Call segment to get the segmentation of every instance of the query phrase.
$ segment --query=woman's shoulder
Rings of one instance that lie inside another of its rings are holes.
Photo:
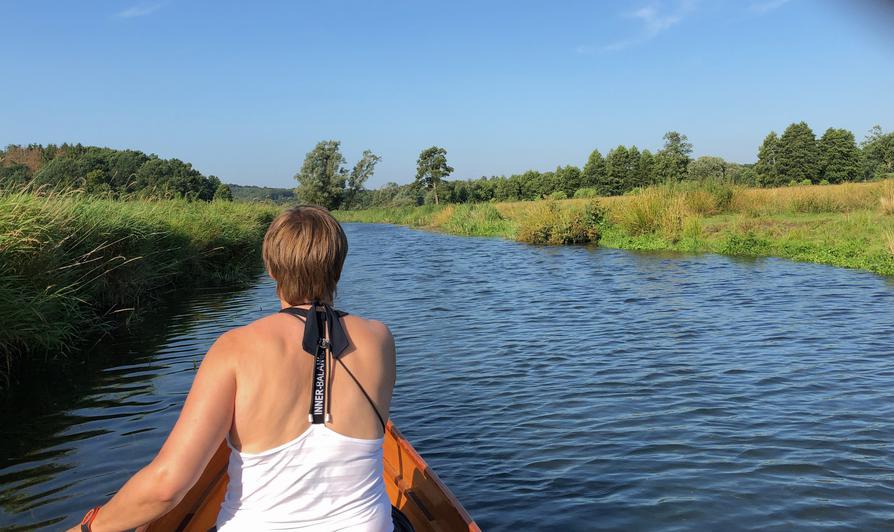
[[[257,347],[266,342],[279,342],[283,328],[299,323],[296,318],[284,313],[275,313],[258,319],[243,326],[235,328],[225,333],[221,338],[226,337],[230,345],[235,344],[248,345]],[[393,336],[387,325],[380,321],[366,318],[352,314],[346,314],[341,318],[348,334],[355,345],[376,346],[393,349],[394,341]]]
[[[353,314],[343,316],[342,320],[355,344],[359,345],[361,342],[380,345],[384,347],[391,347],[393,350],[393,336],[388,326],[382,322],[377,320],[364,318]]]

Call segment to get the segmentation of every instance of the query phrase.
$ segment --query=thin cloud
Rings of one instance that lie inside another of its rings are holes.
[[[148,15],[156,11],[163,6],[160,4],[138,4],[122,11],[116,14],[117,17],[122,18],[134,18]]]
[[[768,13],[777,9],[790,2],[790,0],[767,0],[769,1],[755,2],[749,5],[749,9],[752,13],[763,14]]]
[[[681,22],[695,7],[695,0],[684,0],[677,3],[676,8],[672,10],[666,10],[659,4],[652,4],[623,14],[624,18],[634,19],[640,26],[640,31],[633,36],[601,46],[598,50],[604,52],[611,52],[621,50],[650,41],[662,33]],[[578,53],[591,53],[597,49],[590,46],[579,46],[577,49]]]

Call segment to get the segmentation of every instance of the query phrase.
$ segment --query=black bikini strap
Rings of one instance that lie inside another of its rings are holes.
[[[302,348],[315,358],[312,380],[312,393],[308,419],[314,424],[323,424],[328,421],[329,403],[326,392],[327,351],[338,361],[358,387],[374,411],[384,430],[386,424],[374,402],[357,379],[340,358],[349,344],[346,333],[342,327],[340,318],[348,313],[336,310],[324,303],[314,302],[309,309],[294,307],[283,308],[279,312],[305,319],[305,327]],[[328,340],[326,333],[328,325]]]
[[[341,359],[336,359],[356,384],[362,393],[369,403],[381,424],[384,432],[386,424],[377,407],[374,402],[370,397],[354,375],[347,367]]]
[[[314,302],[309,309],[294,307],[283,308],[279,312],[307,319],[302,343],[303,349],[314,357],[317,348],[326,337],[325,333],[327,325],[329,329],[329,346],[334,357],[340,357],[349,344],[346,334],[343,329],[339,318],[345,316],[346,312],[334,310],[329,304]],[[314,319],[307,318],[312,315]]]

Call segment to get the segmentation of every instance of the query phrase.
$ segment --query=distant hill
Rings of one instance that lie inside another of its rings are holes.
[[[295,196],[294,189],[284,188],[263,187],[250,185],[243,185],[229,184],[234,201],[270,201],[276,203],[289,203],[295,201]]]
[[[29,185],[54,187],[61,189],[79,189],[89,194],[116,197],[179,197],[191,200],[229,199],[229,191],[215,175],[204,176],[189,163],[174,158],[165,159],[136,150],[122,150],[103,147],[66,144],[59,145],[10,145],[0,151],[0,187]]]

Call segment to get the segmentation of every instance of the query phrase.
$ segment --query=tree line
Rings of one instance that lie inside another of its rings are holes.
[[[232,193],[228,185],[224,184],[215,176],[205,176],[190,164],[177,159],[163,159],[154,154],[149,154],[136,150],[120,150],[109,148],[66,143],[61,145],[46,145],[32,144],[27,146],[11,145],[0,151],[0,186],[15,186],[25,184],[58,188],[77,188],[91,194],[99,194],[116,198],[129,197],[177,197],[189,200],[232,200]]]
[[[238,201],[261,202],[269,202],[281,204],[295,203],[295,191],[291,188],[286,188],[266,187],[251,185],[247,185],[227,184],[232,192],[233,200]]]
[[[691,157],[693,147],[685,134],[670,130],[663,136],[664,144],[656,153],[633,146],[619,145],[604,155],[597,149],[592,151],[583,167],[568,165],[544,172],[533,170],[508,176],[496,176],[462,180],[446,180],[454,170],[448,165],[444,148],[433,146],[422,151],[417,162],[417,175],[413,182],[402,185],[392,182],[371,191],[362,186],[372,173],[378,156],[360,172],[343,168],[344,159],[338,150],[339,141],[323,141],[308,154],[302,167],[295,177],[299,183],[296,193],[300,201],[322,204],[330,208],[360,208],[409,206],[443,202],[453,203],[531,200],[548,197],[555,198],[607,196],[624,194],[653,184],[684,181],[718,181],[749,186],[780,186],[798,184],[818,184],[868,180],[894,173],[894,133],[885,133],[876,125],[859,145],[851,131],[831,127],[818,139],[805,122],[788,125],[781,136],[772,131],[759,147],[757,164],[737,164],[715,156]],[[372,152],[366,151],[362,160],[366,160]]]

